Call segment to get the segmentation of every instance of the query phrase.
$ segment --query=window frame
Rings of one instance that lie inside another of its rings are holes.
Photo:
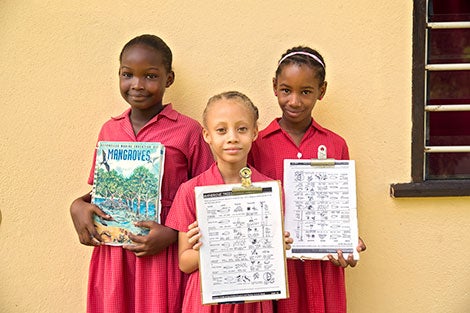
[[[408,197],[440,197],[463,196],[470,196],[470,180],[424,180],[425,164],[425,110],[424,106],[425,102],[426,82],[425,78],[426,74],[426,55],[427,49],[426,45],[427,19],[427,0],[413,0],[413,29],[412,33],[413,37],[412,68],[412,138],[411,161],[411,176],[412,182],[408,183],[396,183],[390,185],[390,195],[395,198]]]

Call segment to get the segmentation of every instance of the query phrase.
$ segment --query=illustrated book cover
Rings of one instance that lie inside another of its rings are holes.
[[[133,243],[128,236],[129,232],[136,235],[148,235],[149,229],[137,227],[133,224],[138,221],[152,220],[158,222],[160,221],[161,199],[161,181],[163,174],[165,147],[159,142],[119,142],[99,141],[97,149],[92,196],[92,202],[98,206],[107,214],[111,216],[114,220],[105,220],[95,215],[94,222],[98,232],[105,244],[118,246]]]
[[[287,277],[283,230],[281,190],[280,181],[254,182],[260,192],[236,192],[237,184],[231,184],[195,187],[198,226],[202,235],[201,239],[199,271],[201,278],[202,304],[213,304],[245,302],[288,298]]]
[[[285,228],[289,231],[294,240],[291,250],[287,251],[287,256],[293,258],[326,260],[329,253],[337,258],[337,251],[341,249],[345,256],[352,253],[355,260],[359,260],[359,254],[356,249],[358,242],[358,231],[356,193],[355,161],[351,160],[311,160],[285,159],[284,164],[285,220]]]

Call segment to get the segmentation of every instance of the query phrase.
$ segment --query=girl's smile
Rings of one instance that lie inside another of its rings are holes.
[[[228,154],[230,154],[234,155],[240,152],[241,150],[242,152],[242,148],[240,147],[227,147],[229,148],[224,148],[224,151]]]
[[[128,96],[134,101],[139,102],[145,101],[148,97],[148,95],[146,94],[140,93],[136,93],[128,92]]]

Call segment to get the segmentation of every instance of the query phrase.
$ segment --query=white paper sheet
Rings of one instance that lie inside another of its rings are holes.
[[[325,259],[329,253],[337,258],[337,250],[342,250],[345,258],[352,252],[355,260],[359,260],[359,255],[356,249],[358,242],[355,166],[354,160],[342,161],[333,161],[334,165],[312,165],[310,160],[286,159],[284,165],[285,217],[285,229],[290,232],[294,242],[291,250],[287,252],[287,257],[311,259]]]
[[[262,187],[264,192],[234,195],[231,188],[241,185],[224,185],[196,187],[195,191],[196,195],[197,218],[201,234],[200,263],[199,268],[201,277],[202,295],[202,303],[207,304],[265,300],[286,298],[288,294],[287,287],[280,184],[278,181],[253,183],[257,187]]]

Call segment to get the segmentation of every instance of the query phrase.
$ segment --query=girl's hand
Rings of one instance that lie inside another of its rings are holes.
[[[349,266],[354,267],[357,265],[357,260],[354,260],[353,255],[354,254],[349,254],[347,258],[348,259],[345,259],[341,250],[337,250],[338,255],[338,259],[335,259],[331,254],[329,255],[328,256],[329,261],[335,265],[338,266],[345,268]],[[356,248],[359,253],[365,251],[367,248],[360,236],[359,238],[358,245]]]
[[[189,244],[192,245],[192,249],[198,251],[202,244],[199,240],[201,237],[200,230],[198,226],[198,222],[196,221],[194,222],[188,226],[188,229],[187,236]]]
[[[347,258],[348,259],[345,259],[341,250],[336,251],[338,255],[338,259],[336,259],[330,254],[327,256],[330,262],[337,266],[339,266],[345,268],[349,266],[354,267],[356,266],[357,262],[357,260],[354,260],[353,255],[354,254],[349,254]]]
[[[73,222],[76,231],[79,237],[80,244],[91,246],[97,246],[102,244],[102,240],[100,235],[97,231],[93,222],[93,215],[95,214],[106,220],[112,220],[112,217],[106,214],[100,209],[95,205],[90,203],[91,201],[91,196],[87,194],[73,201],[70,208],[70,212]]]
[[[199,269],[199,249],[202,244],[199,240],[202,236],[199,229],[197,220],[188,226],[188,232],[179,232],[178,239],[178,245],[179,267],[182,272],[189,274]]]
[[[123,248],[132,252],[138,257],[153,255],[157,254],[169,246],[177,241],[177,231],[163,225],[157,223],[153,221],[143,221],[141,222],[136,222],[134,226],[149,228],[150,230],[148,235],[144,236],[138,236],[133,234],[129,234],[129,238],[134,242],[134,245],[124,245]]]
[[[293,238],[290,237],[290,234],[287,230],[286,232],[285,230],[284,235],[285,250],[289,250],[291,249],[291,245],[293,242]]]
[[[360,236],[359,237],[358,244],[357,248],[356,248],[359,253],[360,253],[366,250],[367,248],[364,242]]]

